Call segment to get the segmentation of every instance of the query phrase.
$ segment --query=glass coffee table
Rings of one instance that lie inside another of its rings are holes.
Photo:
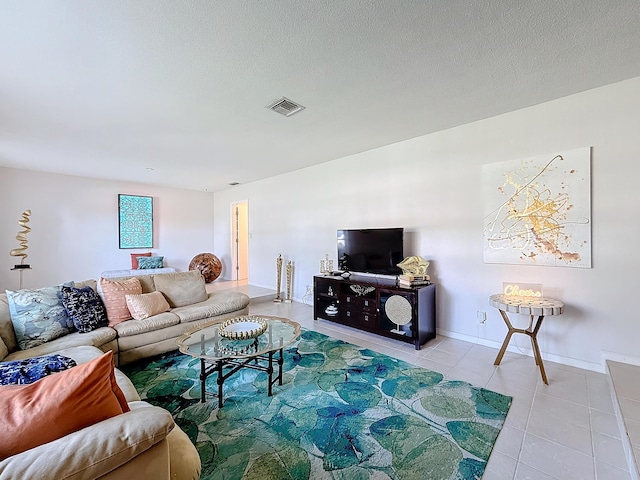
[[[282,386],[283,349],[295,341],[300,336],[300,324],[281,317],[249,315],[204,325],[187,332],[177,339],[179,350],[183,353],[200,359],[201,367],[200,379],[201,387],[201,402],[205,402],[206,395],[217,396],[219,408],[223,407],[223,385],[225,380],[242,368],[248,368],[268,373],[268,395],[272,396],[272,387],[276,381]],[[205,391],[206,379],[213,373],[217,373],[218,394]],[[274,357],[277,353],[278,374],[274,379]]]

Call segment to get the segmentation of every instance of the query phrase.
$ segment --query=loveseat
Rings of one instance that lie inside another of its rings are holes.
[[[116,368],[115,378],[131,410],[69,434],[58,439],[22,452],[0,461],[0,479],[37,478],[48,479],[75,478],[198,479],[200,472],[200,461],[197,451],[185,433],[176,425],[168,411],[141,401],[131,381]],[[146,297],[164,297],[169,305],[168,310],[142,318],[116,322],[111,326],[101,326],[86,332],[71,332],[29,348],[20,348],[12,320],[7,294],[0,294],[0,363],[58,354],[73,359],[78,365],[95,360],[106,352],[112,352],[113,363],[122,364],[177,349],[176,338],[199,325],[248,313],[249,297],[236,292],[207,293],[199,271],[137,276],[140,291],[132,296],[146,301]],[[74,283],[74,288],[88,287],[95,292],[100,292],[108,308],[115,289],[122,297],[132,278],[101,280],[101,289],[95,280]],[[123,285],[124,291],[118,291],[118,287]]]

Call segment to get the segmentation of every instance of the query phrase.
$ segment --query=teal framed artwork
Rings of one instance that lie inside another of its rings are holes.
[[[128,195],[118,194],[118,200],[119,222],[119,249],[142,248],[153,248],[153,197]]]

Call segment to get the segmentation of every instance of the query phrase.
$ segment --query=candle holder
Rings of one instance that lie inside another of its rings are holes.
[[[282,259],[282,255],[280,254],[277,258],[276,263],[277,285],[276,291],[277,290],[276,296],[277,297],[272,300],[276,303],[280,303],[282,302],[281,293],[281,285]]]
[[[292,283],[292,274],[293,266],[291,261],[289,260],[286,265],[286,274],[287,292],[287,296],[285,300],[286,303],[292,303],[291,293]]]
[[[217,357],[219,354],[220,344],[219,333],[219,329],[218,327],[214,327],[214,355]]]
[[[333,271],[333,260],[329,259],[329,255],[325,253],[325,257],[324,259],[320,261],[320,273],[324,275],[331,275]]]

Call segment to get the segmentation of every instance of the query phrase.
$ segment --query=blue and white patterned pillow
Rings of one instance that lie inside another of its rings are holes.
[[[27,359],[0,363],[0,385],[29,384],[53,373],[59,372],[67,369],[76,366],[76,362],[72,359],[59,354],[31,358]]]
[[[61,289],[63,285],[74,286],[74,282],[69,282],[62,285],[53,286],[30,290],[26,289],[15,291],[6,290],[11,319],[20,349],[26,349],[34,347],[70,333],[75,329],[62,304]]]
[[[138,269],[154,269],[163,267],[163,256],[153,256],[149,257],[137,257],[138,263]]]
[[[89,285],[82,288],[63,286],[61,290],[62,296],[62,302],[67,314],[72,321],[76,329],[82,333],[86,333],[101,327],[108,326],[108,320],[105,306],[99,295]]]

